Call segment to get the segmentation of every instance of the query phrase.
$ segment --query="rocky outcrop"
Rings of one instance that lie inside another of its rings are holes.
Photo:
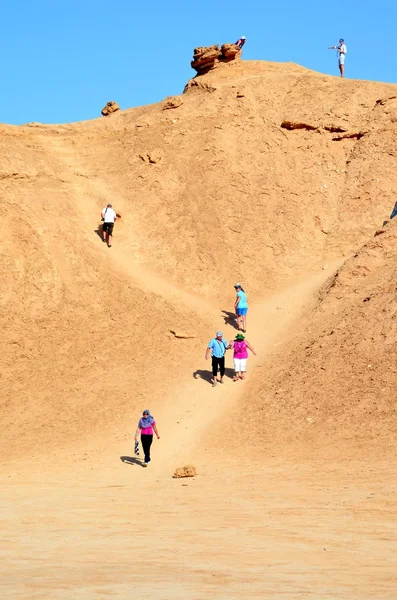
[[[223,44],[221,48],[221,58],[220,60],[224,62],[232,60],[236,58],[240,51],[238,47],[234,44]]]
[[[180,107],[183,103],[182,99],[180,97],[176,96],[177,97],[171,97],[164,99],[163,110],[177,109],[176,108]]]
[[[195,78],[191,78],[185,86],[184,90],[184,94],[190,90],[196,91],[198,90],[206,92],[211,93],[215,92],[217,88],[207,83],[205,83]]]
[[[204,73],[213,68],[218,60],[221,53],[220,49],[218,45],[214,45],[209,47],[199,47],[194,49],[193,60],[191,63],[191,67],[196,70],[198,74]]]
[[[102,109],[101,113],[103,116],[107,116],[119,110],[120,110],[120,106],[115,102],[113,101],[109,101],[111,102],[107,102],[106,106]]]
[[[193,61],[191,63],[191,67],[196,70],[198,74],[204,74],[221,62],[228,62],[235,59],[240,56],[239,48],[234,44],[223,44],[220,49],[218,45],[214,45],[209,47],[199,47],[194,49]]]

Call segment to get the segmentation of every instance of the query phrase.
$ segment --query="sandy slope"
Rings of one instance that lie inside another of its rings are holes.
[[[394,223],[379,239],[371,236],[394,204],[396,86],[328,78],[291,64],[279,65],[253,61],[225,65],[188,85],[181,107],[169,111],[161,104],[121,112],[108,119],[62,126],[1,127],[0,188],[3,200],[0,312],[2,330],[1,415],[2,545],[0,555],[7,573],[0,584],[5,598],[129,598],[137,593],[148,598],[267,598],[386,599],[395,597],[395,486],[391,473],[395,458],[395,292],[393,283],[396,248]],[[204,354],[207,339],[221,326],[229,338],[234,332],[228,320],[235,280],[242,279],[250,297],[248,338],[258,351],[258,359],[249,358],[249,380],[210,388]],[[161,433],[150,470],[119,459],[132,454],[131,436],[141,409],[148,405],[156,415]],[[121,213],[111,251],[97,236],[99,210],[110,200]],[[173,469],[189,460],[198,465],[199,477],[187,482],[171,480]],[[187,332],[192,338],[176,340],[169,329]]]
[[[263,459],[252,444],[246,461],[247,447],[230,444],[228,455],[218,445],[229,411],[239,403],[247,383],[233,384],[229,379],[224,387],[211,388],[206,382],[182,376],[180,384],[156,411],[162,439],[154,446],[154,462],[146,471],[136,464],[117,463],[119,453],[131,454],[132,439],[101,439],[108,446],[106,454],[84,445],[73,457],[73,468],[47,456],[41,463],[20,464],[2,479],[4,532],[3,563],[8,569],[3,584],[8,598],[128,598],[132,592],[150,598],[241,598],[241,594],[262,599],[276,595],[298,598],[394,598],[390,578],[395,566],[392,523],[395,518],[394,480],[386,464],[369,465],[350,463],[281,461],[277,454]],[[311,307],[314,292],[329,273],[323,271],[252,307],[250,329],[261,362],[277,340],[288,339],[288,329],[305,307]],[[193,480],[171,480],[172,468],[185,458],[193,459],[200,474]],[[250,358],[250,379],[254,379],[259,368]],[[209,432],[199,441],[209,424]]]

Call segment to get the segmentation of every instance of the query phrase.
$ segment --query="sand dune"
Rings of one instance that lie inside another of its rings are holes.
[[[90,122],[62,125],[0,126],[0,186],[3,206],[0,304],[2,361],[0,402],[4,543],[1,556],[8,573],[2,585],[5,598],[130,598],[135,592],[148,598],[323,598],[330,599],[395,598],[393,532],[396,512],[392,474],[395,458],[395,223],[382,236],[372,237],[395,202],[396,86],[327,77],[292,64],[233,61],[189,82],[183,95],[173,101],[119,112]],[[221,327],[229,340],[235,333],[230,316],[234,281],[241,280],[249,293],[248,338],[259,354],[249,359],[249,380],[210,388],[204,354],[207,340]],[[132,456],[132,435],[141,410],[147,406],[155,413],[161,433],[149,470],[119,457]],[[123,215],[116,224],[113,248],[107,248],[98,235],[99,214],[108,201]],[[187,482],[171,480],[174,468],[190,462],[197,466],[199,476]],[[170,330],[188,334],[177,338]]]

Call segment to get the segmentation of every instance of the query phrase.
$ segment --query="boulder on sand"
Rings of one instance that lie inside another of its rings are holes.
[[[120,110],[120,106],[115,102],[113,101],[109,101],[111,102],[107,102],[106,106],[102,109],[101,113],[103,116],[107,116],[119,110]]]
[[[174,473],[173,478],[179,478],[192,477],[196,476],[196,467],[192,466],[193,465],[189,465],[187,466],[181,467],[176,469]]]

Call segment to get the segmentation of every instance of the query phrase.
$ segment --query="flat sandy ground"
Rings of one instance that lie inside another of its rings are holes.
[[[257,598],[390,599],[396,598],[396,534],[397,512],[395,502],[396,485],[387,462],[366,466],[361,463],[333,464],[283,464],[275,458],[265,462],[245,461],[242,455],[231,461],[223,459],[200,464],[198,477],[191,479],[174,480],[163,475],[159,466],[145,470],[137,465],[118,464],[114,455],[115,466],[87,476],[64,473],[58,477],[53,470],[42,476],[42,481],[30,480],[27,471],[13,485],[2,479],[2,532],[1,559],[3,571],[1,598],[43,598],[88,600],[102,598],[126,599],[136,596],[157,599]],[[154,460],[161,461],[158,447]]]

